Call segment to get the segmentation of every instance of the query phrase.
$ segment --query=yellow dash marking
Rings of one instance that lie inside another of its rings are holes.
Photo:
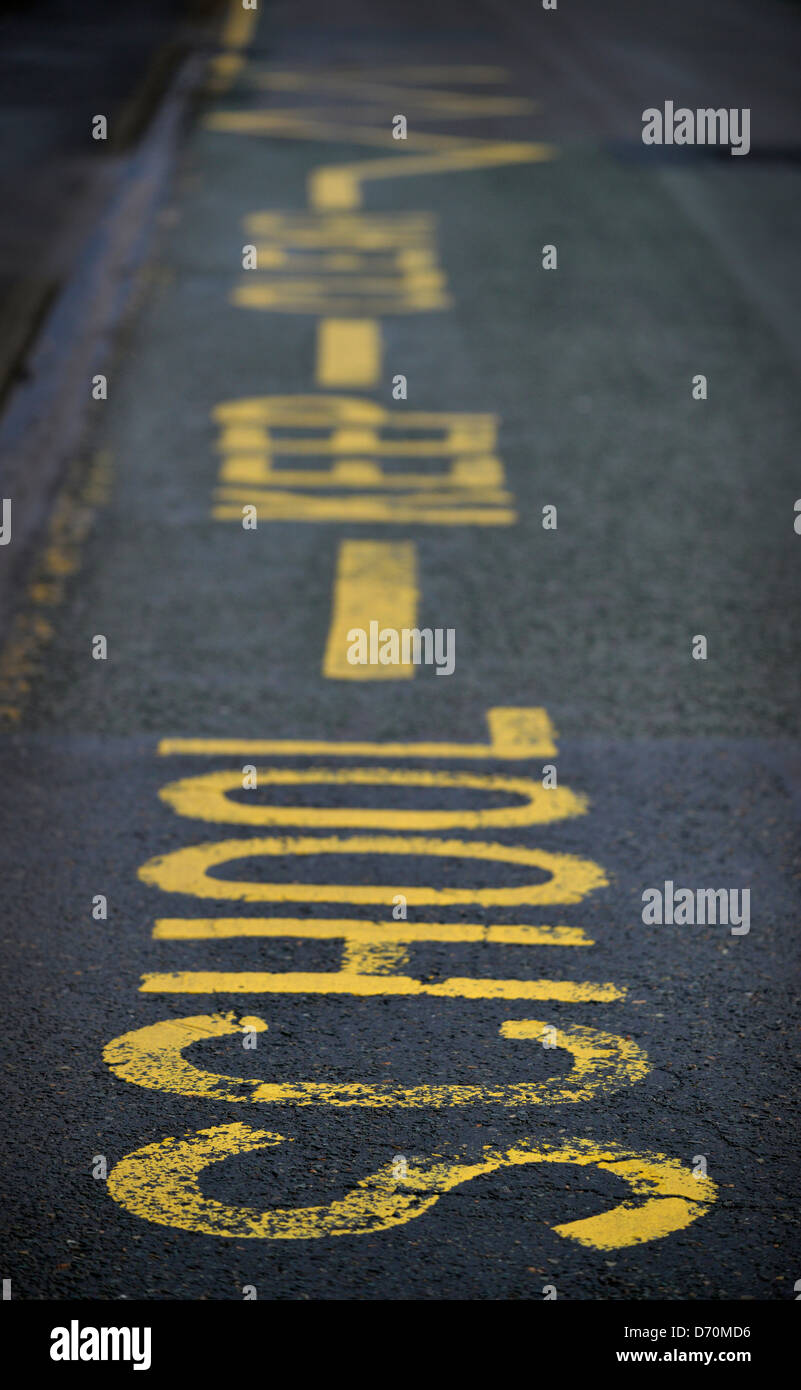
[[[113,1199],[133,1215],[158,1224],[222,1238],[295,1239],[364,1235],[386,1230],[419,1217],[436,1204],[440,1196],[462,1184],[502,1168],[541,1162],[601,1168],[629,1186],[631,1198],[609,1212],[551,1227],[558,1235],[594,1249],[614,1250],[666,1236],[685,1227],[707,1212],[718,1191],[710,1179],[698,1179],[676,1159],[660,1153],[638,1153],[583,1138],[554,1143],[523,1138],[507,1151],[484,1147],[474,1158],[464,1155],[415,1157],[408,1162],[405,1177],[397,1178],[392,1162],[360,1180],[355,1188],[327,1205],[293,1208],[232,1207],[202,1195],[201,1178],[210,1165],[240,1154],[271,1148],[287,1141],[285,1136],[236,1123],[199,1131],[189,1139],[168,1138],[146,1146],[122,1158],[110,1172],[107,1187]]]
[[[381,367],[381,329],[376,320],[323,318],[318,325],[317,346],[316,383],[323,387],[372,387],[379,383]]]
[[[228,89],[244,65],[243,51],[249,43],[258,20],[258,9],[244,9],[242,0],[230,0],[230,5],[221,37],[221,46],[224,51],[212,59],[210,66],[211,72],[209,87],[210,92],[218,95]]]
[[[353,639],[349,635],[355,628],[369,633],[371,623],[377,622],[379,634],[388,627],[397,631],[416,627],[418,592],[416,574],[416,551],[413,542],[352,541],[343,541],[339,550],[331,619],[323,665],[323,675],[330,679],[365,680],[411,678],[416,670],[411,662],[391,665],[355,665],[348,662],[347,653]]]

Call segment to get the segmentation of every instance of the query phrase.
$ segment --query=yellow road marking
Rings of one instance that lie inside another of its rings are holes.
[[[356,318],[360,315],[376,316],[436,311],[450,307],[450,300],[445,291],[446,280],[443,272],[433,270],[369,278],[364,276],[337,277],[327,276],[275,278],[261,272],[245,279],[231,291],[230,300],[237,307],[267,311],[321,315],[339,314]],[[350,384],[349,378],[341,384]]]
[[[349,756],[387,758],[487,759],[521,760],[556,757],[556,731],[545,709],[541,707],[493,707],[486,713],[491,743],[422,742],[418,743],[288,739],[284,740],[200,738],[166,738],[159,742],[157,751],[160,756],[200,755],[207,756]]]
[[[287,1141],[285,1136],[236,1122],[199,1131],[189,1139],[168,1138],[146,1146],[120,1160],[110,1172],[107,1187],[113,1199],[132,1214],[155,1223],[223,1238],[300,1239],[370,1234],[404,1224],[431,1209],[443,1194],[462,1184],[502,1168],[541,1162],[599,1168],[627,1183],[632,1196],[608,1212],[551,1227],[559,1235],[593,1249],[613,1250],[660,1238],[684,1228],[706,1212],[716,1196],[716,1186],[708,1179],[698,1179],[677,1160],[660,1153],[640,1153],[582,1138],[558,1143],[521,1139],[506,1151],[484,1146],[477,1158],[432,1156],[412,1159],[403,1178],[396,1177],[392,1162],[359,1181],[356,1187],[324,1207],[280,1208],[231,1207],[203,1195],[199,1179],[210,1165],[240,1154],[271,1148]]]
[[[342,942],[342,971],[345,975],[366,974],[392,975],[410,965],[409,946],[435,941],[448,944],[479,943],[501,945],[574,947],[594,945],[594,941],[580,928],[565,926],[532,925],[486,926],[479,924],[412,924],[395,921],[388,923],[349,919],[313,920],[284,918],[239,918],[206,919],[158,919],[151,934],[158,940],[225,940],[245,938],[338,940]]]
[[[180,815],[208,822],[322,828],[365,827],[378,830],[436,830],[460,828],[508,827],[550,822],[586,814],[588,798],[565,787],[545,788],[538,779],[498,775],[375,767],[286,769],[256,768],[257,787],[288,786],[357,786],[441,788],[444,792],[465,790],[504,794],[510,799],[523,798],[523,804],[510,804],[482,809],[409,810],[354,806],[317,807],[233,801],[227,793],[242,790],[242,769],[230,769],[185,778],[161,788],[158,795]]]
[[[414,85],[420,83],[456,83],[460,82],[474,84],[505,82],[509,76],[509,70],[503,66],[482,64],[478,65],[449,64],[436,66],[432,65],[404,64],[400,66],[391,65],[383,66],[377,70],[381,77]],[[352,70],[362,75],[364,71],[363,66]],[[310,80],[314,74],[309,73]]]
[[[551,945],[561,947],[590,946],[596,944],[581,928],[564,925],[492,925],[461,923],[410,923],[406,921],[383,922],[360,919],[302,919],[283,917],[254,917],[218,918],[163,918],[156,921],[152,934],[155,939],[167,940],[226,939],[243,937],[294,938],[325,940],[342,939],[355,944],[385,941],[392,943],[437,942],[482,942],[507,945]]]
[[[388,665],[351,665],[346,658],[351,642],[349,634],[354,628],[369,631],[371,622],[378,622],[380,631],[387,627],[397,630],[415,628],[419,595],[416,576],[416,551],[413,542],[352,541],[342,541],[339,550],[330,624],[323,664],[323,675],[329,679],[352,680],[394,680],[413,677],[416,669],[411,662]]]
[[[548,757],[556,754],[555,731],[545,710],[540,707],[491,707],[486,713],[493,755],[500,758]]]
[[[221,44],[223,51],[211,61],[208,88],[211,93],[218,95],[227,90],[242,68],[244,61],[242,51],[249,43],[258,20],[258,9],[244,9],[241,0],[230,0],[230,6],[221,36]]]
[[[411,906],[477,904],[484,906],[512,906],[579,902],[593,891],[609,883],[600,864],[577,856],[491,842],[436,839],[432,837],[355,835],[346,836],[231,839],[187,847],[151,859],[137,871],[141,880],[163,890],[201,897],[257,902],[318,902],[389,905],[397,894],[403,894]],[[256,882],[214,878],[209,871],[229,862],[263,856],[285,859],[289,854],[300,857],[367,855],[463,859],[522,866],[547,872],[551,877],[544,883],[533,882],[514,887],[467,888],[329,883]]]
[[[372,387],[379,383],[381,368],[381,331],[378,322],[368,319],[330,319],[321,319],[318,326],[316,376],[317,384],[323,387]]]
[[[174,1018],[132,1031],[112,1040],[104,1050],[104,1059],[117,1077],[138,1086],[179,1095],[236,1102],[405,1108],[456,1106],[468,1104],[532,1105],[581,1103],[602,1092],[634,1084],[650,1071],[646,1054],[629,1039],[574,1025],[556,1032],[555,1049],[567,1051],[573,1059],[571,1072],[542,1081],[486,1086],[465,1083],[400,1087],[391,1084],[300,1082],[269,1082],[214,1073],[197,1068],[183,1057],[182,1049],[197,1041],[240,1034],[245,1027],[265,1033],[268,1025],[258,1017],[237,1018],[233,1013]],[[539,1040],[548,1024],[537,1020],[502,1022],[499,1032],[505,1038]]]
[[[390,217],[360,211],[343,213],[311,210],[301,213],[253,212],[244,217],[245,241],[255,245],[259,268],[242,276],[231,295],[232,302],[242,307],[293,313],[318,313],[344,324],[343,337],[350,321],[368,321],[383,313],[401,314],[450,308],[446,276],[437,263],[434,218],[398,213]],[[376,366],[378,353],[371,340],[378,337],[377,326],[361,335]],[[341,377],[342,384],[363,384],[361,378]],[[377,381],[377,371],[362,378],[371,387]],[[339,384],[339,377],[331,377],[330,385]]]
[[[252,971],[180,971],[143,974],[140,990],[145,993],[242,994],[343,994],[361,997],[400,996],[506,1000],[519,999],[609,1003],[625,999],[626,990],[610,983],[515,979],[508,980],[454,977],[434,984],[425,983],[408,976],[371,974],[356,972],[293,972],[275,973]]]
[[[85,477],[86,460],[80,459],[71,470],[54,507],[43,552],[27,590],[26,602],[15,619],[7,641],[0,655],[0,722],[14,724],[20,721],[24,702],[44,650],[53,637],[54,629],[48,614],[64,601],[68,578],[80,568],[82,547],[93,526],[97,510],[107,502],[111,475],[111,456],[107,450],[95,453]]]
[[[322,498],[294,493],[275,491],[256,494],[255,489],[220,489],[211,510],[212,520],[242,522],[243,506],[255,504],[262,520],[322,523],[458,526],[513,526],[517,520],[517,513],[512,509],[491,505],[475,505],[475,494],[466,490],[463,495],[453,491],[438,497],[423,493],[396,498],[366,493],[356,497]]]
[[[224,133],[375,147],[385,150],[394,146],[391,158],[380,162],[393,163],[401,168],[417,159],[454,159],[454,163],[444,167],[464,168],[547,159],[556,154],[555,147],[537,142],[486,139],[413,129],[408,132],[402,153],[391,138],[386,121],[369,124],[360,110],[356,120],[345,119],[347,108],[340,105],[338,121],[329,110],[312,107],[293,106],[214,111],[203,119],[204,128]],[[376,161],[364,160],[341,168],[370,169]],[[424,151],[421,155],[409,156],[409,150]]]
[[[363,397],[297,394],[293,395],[245,397],[221,402],[211,413],[224,431],[222,447],[262,449],[299,456],[333,454],[397,457],[418,456],[459,456],[486,453],[497,445],[498,418],[490,413],[442,411],[403,411],[386,407]],[[294,433],[286,438],[287,429]]]
[[[221,403],[212,414],[221,427],[219,449],[223,456],[213,514],[217,520],[240,520],[243,505],[254,504],[265,520],[297,520],[314,523],[341,522],[442,525],[512,525],[516,519],[513,496],[506,490],[503,466],[497,455],[497,420],[492,415],[469,412],[424,412],[390,409],[355,395],[253,397]],[[439,471],[384,469],[384,463],[409,459],[442,462]],[[309,488],[322,489],[323,496],[304,495]],[[347,488],[358,488],[359,495],[340,495]]]

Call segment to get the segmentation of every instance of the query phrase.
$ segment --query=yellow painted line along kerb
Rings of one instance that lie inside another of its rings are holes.
[[[374,319],[324,318],[318,323],[317,338],[316,383],[323,387],[369,388],[379,384],[381,370],[381,328]]]
[[[349,634],[354,628],[369,632],[373,622],[377,623],[379,632],[387,627],[397,630],[416,628],[418,598],[416,549],[412,542],[352,541],[343,541],[339,548],[332,606],[332,614],[323,662],[323,676],[343,680],[394,680],[413,677],[416,669],[411,662],[388,665],[353,665],[347,661],[347,652],[352,643]]]
[[[445,742],[393,743],[296,739],[272,740],[261,739],[165,738],[159,742],[157,750],[159,756],[332,756],[386,758],[478,759],[523,760],[557,756],[556,730],[546,710],[541,707],[492,707],[487,714],[490,744]]]
[[[203,1195],[199,1180],[211,1165],[233,1156],[268,1149],[289,1141],[287,1136],[234,1123],[199,1131],[189,1139],[168,1138],[127,1155],[109,1172],[108,1189],[114,1200],[133,1215],[158,1224],[217,1237],[291,1240],[371,1234],[401,1225],[428,1212],[445,1192],[499,1169],[540,1162],[596,1168],[621,1180],[630,1189],[628,1198],[607,1212],[550,1227],[555,1233],[588,1248],[610,1251],[665,1237],[688,1226],[707,1211],[717,1192],[711,1179],[698,1179],[677,1160],[660,1153],[637,1153],[617,1145],[582,1139],[553,1142],[520,1138],[506,1151],[486,1146],[477,1157],[436,1155],[412,1158],[402,1179],[397,1177],[392,1163],[361,1179],[353,1190],[326,1206],[287,1209],[277,1208],[232,1207]]]
[[[27,591],[26,600],[15,619],[0,658],[0,721],[12,726],[19,722],[32,679],[54,634],[50,615],[64,601],[68,579],[80,568],[83,546],[93,526],[97,511],[107,502],[111,475],[111,454],[103,449],[92,456],[87,473],[85,459],[79,459],[70,471],[53,510],[42,553]]]
[[[243,68],[244,62],[243,51],[251,41],[259,16],[259,9],[245,9],[241,0],[231,0],[220,40],[223,51],[214,58],[210,64],[210,74],[207,86],[210,95],[219,95],[228,90]]]

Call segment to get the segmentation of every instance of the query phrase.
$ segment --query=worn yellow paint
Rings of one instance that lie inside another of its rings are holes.
[[[85,458],[78,459],[72,467],[54,506],[41,556],[37,560],[23,605],[15,618],[7,641],[0,654],[0,723],[17,724],[21,719],[25,701],[46,647],[52,639],[55,630],[48,614],[62,603],[67,593],[67,581],[80,567],[83,546],[93,526],[97,510],[107,502],[111,476],[111,455],[103,449],[94,455],[87,466]]]
[[[163,890],[201,897],[258,902],[341,902],[365,904],[390,903],[395,895],[403,894],[410,905],[480,904],[484,906],[508,906],[579,902],[591,892],[608,884],[605,873],[598,863],[572,855],[491,842],[436,839],[432,837],[355,835],[346,837],[259,837],[227,840],[186,847],[152,859],[138,870],[141,880]],[[394,885],[230,881],[210,876],[210,869],[240,859],[267,856],[284,858],[290,854],[299,858],[331,854],[462,859],[534,868],[551,874],[545,883],[528,883],[514,887],[467,888]]]
[[[239,1102],[395,1108],[444,1107],[477,1104],[521,1105],[578,1103],[638,1081],[650,1071],[646,1054],[629,1039],[576,1025],[556,1030],[555,1050],[566,1050],[574,1060],[571,1072],[542,1081],[485,1086],[465,1083],[400,1087],[390,1083],[269,1082],[214,1073],[197,1068],[184,1058],[181,1051],[194,1042],[238,1034],[246,1027],[263,1033],[269,1025],[257,1017],[238,1018],[232,1013],[172,1019],[129,1032],[111,1041],[104,1050],[104,1059],[118,1078],[146,1088],[199,1098]],[[548,1025],[542,1021],[520,1020],[500,1024],[501,1037],[539,1041]]]
[[[236,917],[232,918],[157,918],[152,934],[155,940],[222,940],[243,937],[343,940],[355,946],[381,941],[408,944],[424,942],[463,943],[485,943],[501,945],[581,947],[595,944],[582,928],[563,925],[490,925],[461,923],[414,923],[394,920],[388,923],[358,919],[315,919],[280,917]]]
[[[271,739],[169,738],[159,741],[157,752],[161,756],[201,755],[206,756],[349,756],[391,758],[479,759],[518,760],[555,757],[557,732],[544,707],[493,707],[486,713],[491,740],[490,744],[447,742],[384,742],[293,739],[277,740]]]
[[[347,937],[343,939],[341,969],[346,974],[365,974],[391,976],[404,972],[411,964],[408,943],[396,941],[376,931],[371,938],[366,937],[360,938]]]
[[[277,994],[344,994],[360,997],[405,996],[472,999],[507,999],[552,1000],[577,1003],[591,1002],[610,1003],[624,999],[626,990],[612,983],[578,982],[568,981],[455,977],[434,983],[422,982],[409,976],[337,971],[333,972],[177,971],[145,973],[142,978],[141,991],[147,993],[239,994],[244,993]]]
[[[212,520],[241,522],[245,505],[256,505],[258,517],[265,521],[288,521],[320,524],[325,523],[458,526],[511,526],[517,522],[517,514],[514,510],[498,506],[477,505],[475,497],[466,491],[462,496],[452,491],[442,497],[429,493],[409,494],[398,498],[366,493],[357,497],[324,498],[277,490],[256,495],[253,489],[220,489],[211,510]]]
[[[323,387],[371,387],[379,383],[381,367],[381,328],[376,321],[368,319],[343,319],[327,318],[318,324],[317,343],[316,382]]]
[[[368,827],[375,830],[439,830],[455,828],[476,829],[548,823],[586,813],[588,798],[565,787],[545,788],[538,779],[502,775],[373,767],[286,769],[260,767],[256,769],[257,789],[276,786],[354,786],[438,788],[447,791],[476,791],[523,799],[522,804],[472,809],[427,810],[353,806],[320,807],[231,800],[228,792],[242,792],[242,769],[232,769],[197,775],[166,785],[158,795],[180,815],[208,822],[319,828]]]
[[[397,630],[416,627],[418,599],[416,547],[413,542],[390,542],[366,540],[350,540],[341,542],[338,554],[330,625],[323,662],[323,675],[330,679],[365,681],[410,678],[415,674],[415,667],[411,662],[388,665],[353,665],[348,662],[347,653],[351,643],[348,634],[354,629],[369,631],[371,621],[378,621],[380,631],[387,627]]]
[[[157,919],[152,933],[155,940],[223,940],[239,938],[338,940],[344,945],[341,968],[343,973],[397,974],[410,964],[409,948],[418,943],[437,942],[446,944],[481,943],[500,945],[573,947],[594,945],[593,940],[580,928],[561,925],[504,925],[412,923],[394,920],[388,923],[346,919],[311,920],[307,919],[238,917],[232,918],[197,919]]]
[[[326,1207],[265,1210],[231,1207],[203,1195],[199,1177],[212,1164],[232,1156],[272,1147],[285,1141],[285,1136],[239,1124],[231,1124],[200,1131],[189,1140],[171,1138],[145,1147],[121,1159],[108,1174],[107,1189],[114,1200],[132,1214],[152,1222],[197,1233],[234,1238],[305,1239],[338,1234],[361,1234],[387,1227],[418,1214],[436,1201],[436,1196],[421,1200],[414,1192],[389,1196],[371,1190],[370,1180],[342,1199]],[[383,1214],[391,1210],[394,1220]]]
[[[501,1169],[542,1162],[600,1169],[627,1184],[632,1196],[608,1212],[551,1227],[558,1235],[593,1249],[611,1251],[658,1239],[684,1228],[706,1213],[716,1197],[716,1186],[708,1179],[695,1179],[691,1171],[674,1158],[658,1153],[635,1153],[620,1146],[582,1139],[557,1142],[523,1139],[504,1151],[487,1145],[476,1155],[434,1155],[407,1160],[405,1177],[396,1177],[392,1162],[365,1177],[343,1197],[324,1205],[301,1208],[232,1207],[202,1195],[200,1178],[211,1165],[237,1155],[272,1148],[288,1141],[286,1136],[236,1123],[201,1130],[188,1139],[169,1138],[145,1147],[121,1159],[110,1172],[107,1185],[111,1197],[133,1215],[158,1224],[217,1237],[291,1240],[364,1235],[390,1229],[423,1215],[449,1190]]]

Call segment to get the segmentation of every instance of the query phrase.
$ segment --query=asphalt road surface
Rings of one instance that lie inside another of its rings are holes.
[[[765,3],[562,4],[281,1],[249,12],[232,5],[170,189],[155,250],[17,611],[2,662],[6,1218],[2,1268],[16,1299],[402,1299],[792,1299],[799,1275],[797,1023],[801,756],[799,741],[799,280],[799,7]],[[665,105],[749,109],[751,152],[642,144],[642,111]],[[438,661],[349,661],[353,631],[441,630]],[[661,924],[643,920],[643,894],[670,886],[686,905]]]

